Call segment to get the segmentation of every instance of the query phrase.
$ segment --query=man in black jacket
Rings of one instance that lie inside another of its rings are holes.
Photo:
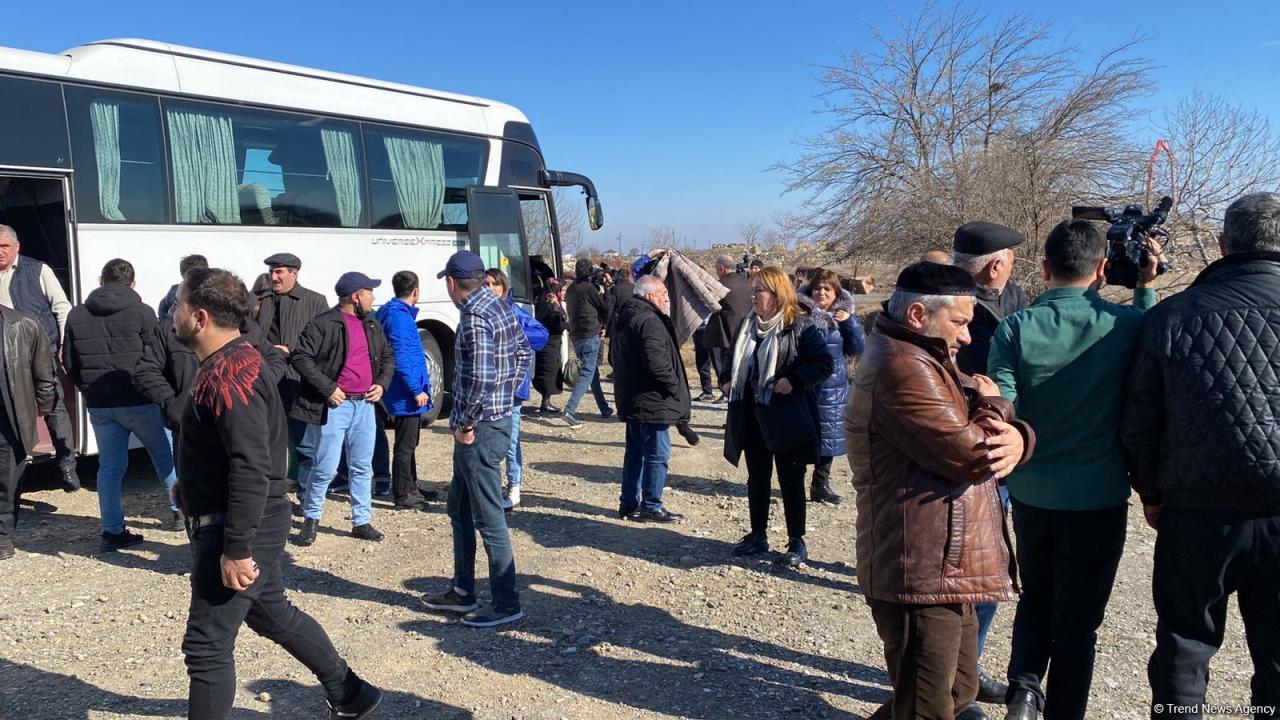
[[[236,687],[233,647],[241,623],[283,647],[314,674],[327,694],[331,718],[366,718],[380,702],[383,693],[351,672],[318,622],[292,605],[284,595],[282,555],[290,527],[291,509],[284,496],[286,423],[275,379],[262,356],[238,329],[250,306],[250,295],[238,277],[221,269],[192,270],[181,286],[173,314],[176,336],[193,350],[201,363],[182,413],[179,436],[180,498],[187,521],[192,555],[190,610],[182,648],[190,679],[188,717],[201,720],[227,718],[232,708]]]
[[[722,386],[730,382],[731,364],[730,355],[738,329],[751,310],[752,300],[749,278],[746,274],[736,272],[736,265],[731,257],[722,254],[716,258],[715,269],[719,281],[729,292],[720,302],[720,309],[709,317],[706,331],[702,337],[703,346],[711,351],[717,358],[713,363],[717,373],[717,385]],[[716,402],[722,402],[726,399],[721,396]]]
[[[339,305],[309,321],[289,359],[305,384],[289,412],[291,418],[307,423],[302,446],[314,448],[314,457],[300,456],[298,478],[305,519],[296,542],[304,547],[314,543],[328,488],[335,476],[344,446],[347,451],[349,493],[352,510],[352,537],[379,542],[384,536],[371,525],[372,459],[377,428],[374,406],[382,397],[394,374],[394,355],[377,320],[370,313],[374,297],[373,290],[381,284],[356,271],[343,274],[335,286]]]
[[[682,516],[664,509],[662,500],[671,449],[669,427],[687,418],[690,412],[690,396],[687,377],[672,323],[668,315],[670,303],[667,289],[660,279],[652,275],[639,278],[635,285],[633,296],[625,301],[617,312],[614,328],[615,358],[615,398],[620,418],[626,421],[626,446],[622,470],[622,489],[618,515],[638,521],[669,522],[680,520]]]
[[[1238,199],[1227,209],[1219,242],[1223,257],[1206,268],[1188,288],[1146,311],[1127,388],[1121,441],[1130,462],[1130,484],[1140,496],[1148,523],[1157,530],[1152,594],[1158,618],[1155,649],[1148,666],[1154,717],[1199,717],[1205,698],[1209,662],[1223,641],[1229,596],[1236,592],[1254,668],[1250,705],[1280,707],[1280,635],[1275,626],[1280,613],[1280,446],[1280,395],[1274,390],[1280,370],[1280,204],[1280,193],[1254,193]],[[1186,712],[1160,712],[1178,707],[1193,708]]]
[[[99,287],[90,294],[83,305],[75,307],[68,316],[63,360],[68,376],[82,393],[99,450],[97,492],[103,528],[100,551],[107,552],[142,543],[142,537],[125,529],[120,486],[127,469],[130,434],[136,436],[149,453],[157,475],[168,491],[176,480],[171,448],[166,437],[160,409],[135,389],[131,376],[147,340],[153,336],[157,320],[154,311],[134,292],[134,268],[127,260],[112,259],[103,266]],[[183,527],[177,506],[171,502],[170,530],[181,531]]]
[[[38,322],[31,316],[0,305],[0,337],[4,339],[0,354],[0,441],[0,561],[14,556],[13,538],[17,515],[18,486],[24,466],[37,438],[36,417],[52,412],[55,399],[53,367],[48,340]]]
[[[594,269],[590,259],[578,259],[575,268],[576,279],[566,292],[566,303],[570,338],[575,353],[581,363],[580,374],[564,410],[563,418],[571,429],[581,428],[582,424],[576,417],[578,405],[588,389],[593,393],[602,417],[607,419],[613,415],[602,388],[598,372],[601,352],[601,337],[606,319],[606,312],[600,291],[592,281]]]
[[[312,319],[330,309],[323,295],[301,286],[298,282],[301,260],[291,253],[277,253],[265,258],[264,263],[268,266],[269,288],[260,292],[257,297],[258,308],[254,318],[269,342],[287,357],[297,344],[303,330]],[[301,390],[301,381],[296,369],[290,367],[280,383],[281,398],[287,414]],[[290,443],[303,457],[310,458],[314,453],[314,448],[298,447],[302,440],[306,424],[291,418],[289,422]]]

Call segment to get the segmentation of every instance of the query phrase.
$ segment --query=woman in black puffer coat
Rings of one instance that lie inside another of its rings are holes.
[[[834,271],[823,269],[813,276],[809,284],[799,289],[798,300],[809,312],[814,325],[823,333],[828,353],[833,357],[834,370],[818,391],[821,438],[821,456],[814,468],[810,492],[811,501],[838,505],[842,499],[830,487],[830,473],[834,458],[846,455],[842,418],[848,396],[848,377],[845,359],[862,354],[865,342],[864,335],[856,314],[852,295],[842,288],[839,276]]]

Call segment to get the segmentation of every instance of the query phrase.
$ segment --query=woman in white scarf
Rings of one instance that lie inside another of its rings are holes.
[[[736,465],[740,455],[746,455],[751,531],[734,547],[735,556],[756,555],[768,551],[767,529],[773,469],[777,467],[789,539],[787,551],[779,561],[791,566],[801,565],[808,557],[804,539],[806,506],[805,484],[806,466],[817,462],[819,447],[816,388],[832,373],[833,362],[825,347],[825,340],[798,304],[793,283],[778,267],[766,267],[751,278],[753,313],[744,320],[734,341],[731,381],[721,389],[730,400],[726,436],[725,457]]]

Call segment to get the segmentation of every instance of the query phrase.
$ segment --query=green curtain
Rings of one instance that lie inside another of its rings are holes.
[[[321,137],[329,174],[336,197],[338,211],[341,224],[345,227],[355,227],[361,224],[362,204],[362,191],[356,156],[354,135],[351,131],[321,128]]]
[[[98,191],[100,211],[105,220],[124,221],[127,219],[119,208],[121,189],[121,153],[119,135],[119,104],[115,102],[101,101],[93,101],[90,105],[90,113],[98,180]]]
[[[442,145],[424,140],[387,135],[384,140],[397,199],[405,227],[419,229],[435,229],[441,224],[445,191],[445,177]]]
[[[180,109],[169,109],[167,113],[172,161],[176,220],[180,223],[240,224],[240,217],[232,120],[228,117]]]

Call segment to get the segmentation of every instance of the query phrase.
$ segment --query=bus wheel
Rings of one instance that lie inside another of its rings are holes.
[[[430,425],[439,417],[444,406],[445,396],[445,385],[443,355],[439,343],[427,329],[420,329],[419,332],[423,347],[430,380],[430,391],[432,402],[432,408],[421,416],[423,425]]]

